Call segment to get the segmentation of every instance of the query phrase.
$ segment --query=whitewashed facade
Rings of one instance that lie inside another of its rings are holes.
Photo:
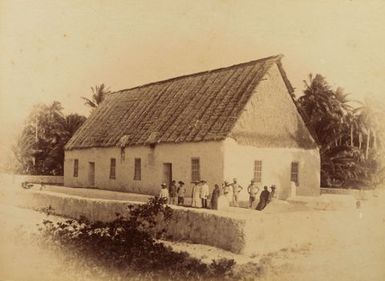
[[[65,153],[64,182],[65,186],[82,187],[90,187],[148,194],[158,194],[160,183],[168,182],[172,179],[184,181],[189,187],[192,180],[205,179],[211,187],[236,178],[244,188],[240,199],[247,199],[246,188],[252,178],[257,179],[260,186],[276,184],[278,196],[283,199],[289,196],[290,182],[295,181],[297,185],[297,195],[319,196],[320,180],[320,158],[318,148],[306,127],[290,95],[289,83],[282,69],[279,58],[269,59],[269,65],[260,66],[261,62],[257,61],[255,67],[260,67],[264,71],[256,87],[248,90],[244,85],[228,96],[228,102],[236,103],[235,97],[239,96],[239,100],[244,100],[244,104],[238,108],[234,106],[226,113],[226,102],[210,109],[210,103],[204,100],[206,94],[211,104],[226,86],[215,86],[216,94],[209,95],[206,88],[202,99],[187,110],[199,110],[206,102],[208,110],[195,113],[190,125],[177,120],[168,127],[177,131],[187,130],[184,136],[189,136],[189,132],[197,129],[196,137],[203,130],[207,135],[179,141],[166,141],[166,137],[173,133],[166,133],[155,142],[145,143],[135,143],[123,147],[116,144],[103,146],[97,145],[93,146],[90,141],[101,137],[87,138],[98,117],[98,113],[90,117],[87,134],[87,126],[70,141]],[[162,126],[159,113],[154,113],[154,117],[142,125],[140,133],[151,123],[159,131]],[[216,114],[218,108],[223,108],[221,119],[211,123],[210,114]],[[224,118],[229,118],[221,129],[209,130]],[[234,68],[220,70],[223,76]],[[114,124],[107,120],[104,125],[106,135],[108,131],[107,124]],[[114,135],[119,136],[119,128],[116,126]],[[248,97],[241,96],[245,90],[249,92]],[[240,83],[236,80],[229,80],[225,83]],[[195,79],[196,75],[180,79]],[[146,132],[152,140],[154,133]],[[176,100],[178,92],[171,95]],[[215,75],[214,71],[203,75]],[[111,142],[112,137],[102,140]],[[185,128],[194,123],[190,130]],[[173,108],[182,107],[176,103]],[[91,144],[84,145],[84,139]],[[100,108],[100,113],[107,109]],[[196,94],[194,89],[190,95]],[[183,86],[178,91],[184,91]],[[224,95],[218,102],[222,102]]]
[[[319,188],[320,176],[319,172],[320,166],[319,149],[309,150],[282,148],[259,148],[237,144],[232,138],[225,141],[205,143],[169,144],[161,144],[153,149],[149,147],[138,147],[126,148],[125,157],[122,158],[120,149],[115,147],[98,149],[94,148],[71,151],[66,152],[64,185],[74,187],[88,187],[146,194],[158,194],[160,183],[166,181],[163,169],[163,163],[172,163],[172,178],[179,180],[184,180],[189,188],[192,177],[192,158],[199,158],[200,168],[200,177],[207,180],[211,189],[215,183],[219,184],[226,180],[231,181],[235,177],[242,186],[246,187],[255,175],[255,161],[262,161],[261,178],[260,186],[275,184],[280,198],[284,199],[289,197],[291,176],[291,162],[299,162],[297,194],[317,196],[320,192]],[[135,159],[141,159],[141,179],[135,179]],[[89,178],[90,161],[95,163],[95,174],[94,185]],[[116,167],[115,178],[110,178],[111,159],[116,159]],[[78,176],[74,177],[75,159],[78,159]],[[241,199],[247,200],[246,188],[241,194]],[[188,196],[192,190],[188,188]]]

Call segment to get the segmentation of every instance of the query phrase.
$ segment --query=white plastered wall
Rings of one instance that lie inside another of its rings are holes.
[[[240,200],[247,200],[248,196],[246,189],[254,175],[254,163],[256,159],[262,161],[262,180],[259,184],[261,188],[265,185],[269,186],[275,183],[279,198],[286,199],[290,194],[291,162],[299,162],[299,185],[297,189],[297,195],[309,195],[318,196],[320,192],[320,160],[319,151],[316,145],[309,145],[313,139],[304,125],[303,121],[288,91],[277,66],[273,65],[269,70],[259,84],[239,117],[230,135],[224,142],[224,174],[226,180],[231,181],[235,177],[244,188]]]
[[[238,181],[244,188],[241,194],[241,200],[247,200],[248,196],[246,189],[254,175],[254,160],[262,160],[262,182],[258,185],[262,187],[265,185],[269,186],[273,184],[277,185],[277,192],[280,199],[285,199],[289,196],[290,188],[291,164],[294,161],[299,163],[299,185],[297,188],[297,195],[319,196],[320,192],[320,159],[318,149],[281,148],[258,148],[253,146],[241,145],[237,143],[234,139],[229,138],[224,141],[224,178],[229,181],[236,177]]]
[[[76,187],[89,187],[88,176],[88,162],[95,162],[95,187],[102,189],[115,190],[148,194],[157,194],[163,179],[163,163],[172,163],[172,173],[175,180],[181,180],[185,182],[188,188],[188,194],[190,197],[191,179],[191,157],[200,157],[200,168],[201,178],[207,180],[211,188],[216,183],[220,183],[223,178],[223,146],[222,142],[198,142],[200,143],[162,144],[157,145],[153,148],[146,146],[127,147],[125,150],[125,159],[121,160],[121,152],[119,147],[81,149],[68,151],[65,152],[64,176],[64,185]],[[141,181],[134,180],[134,158],[141,158]],[[109,179],[111,157],[116,159],[116,179]],[[79,159],[79,173],[78,177],[73,177],[73,171],[74,159]]]

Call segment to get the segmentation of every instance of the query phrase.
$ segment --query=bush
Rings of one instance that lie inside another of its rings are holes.
[[[230,260],[228,259],[223,258],[216,261],[217,260],[213,260],[210,266],[210,268],[215,276],[224,276],[227,274],[231,274],[232,272],[232,268],[234,267],[235,263],[236,262],[232,259]]]
[[[114,271],[118,270],[122,274],[127,276],[133,271],[139,274],[151,274],[151,278],[184,279],[200,279],[211,280],[231,275],[232,269],[235,264],[234,260],[221,259],[208,265],[184,252],[175,252],[170,248],[159,242],[155,239],[161,238],[165,232],[164,228],[159,225],[164,225],[172,216],[172,209],[165,205],[164,199],[154,198],[147,203],[139,206],[128,205],[129,215],[125,216],[118,214],[116,219],[111,222],[91,222],[83,217],[78,220],[72,219],[55,223],[45,220],[40,230],[46,246],[49,240],[53,246],[68,251],[73,255],[87,261],[88,264],[97,265],[92,267],[95,271],[105,268]]]

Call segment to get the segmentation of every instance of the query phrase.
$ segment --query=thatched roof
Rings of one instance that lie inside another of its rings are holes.
[[[97,147],[122,146],[153,144],[164,142],[193,142],[217,140],[223,140],[230,132],[257,85],[272,65],[276,64],[280,67],[281,56],[274,56],[258,60],[209,71],[183,76],[116,92],[108,96],[106,100],[96,109],[65,146],[67,150],[80,148]],[[292,89],[288,80],[284,78],[285,83],[290,93]]]

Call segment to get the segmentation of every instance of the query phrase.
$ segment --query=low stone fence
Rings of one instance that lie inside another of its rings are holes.
[[[62,176],[57,176],[37,175],[8,175],[11,180],[11,182],[16,184],[21,185],[22,182],[26,182],[40,184],[62,185],[63,185],[64,181],[64,177]]]
[[[172,206],[174,213],[172,220],[167,225],[167,235],[170,240],[180,241],[180,240],[209,245],[238,253],[242,252],[245,246],[245,238],[242,232],[244,228],[245,224],[244,220],[225,217],[216,214],[214,210],[193,209],[175,206]],[[53,214],[71,218],[77,218],[84,216],[93,221],[110,221],[116,218],[116,213],[127,214],[128,210],[128,204],[142,204],[144,202],[116,200],[110,200],[87,198],[78,196],[62,194],[47,191],[29,190],[21,190],[11,197],[3,198],[4,202],[23,207],[38,210],[46,209],[51,206]]]
[[[195,209],[173,206],[174,214],[172,221],[166,226],[168,239],[176,241],[185,241],[213,246],[236,253],[251,255],[265,254],[283,249],[288,249],[315,241],[322,235],[330,236],[338,227],[345,225],[340,223],[341,218],[338,212],[322,211],[313,211],[278,213],[266,213],[253,210],[246,210],[241,214],[231,211],[226,213],[213,210]],[[91,220],[109,221],[116,218],[116,213],[124,214],[128,213],[127,204],[143,204],[143,202],[95,199],[46,191],[30,190],[21,190],[13,194],[0,198],[6,203],[38,210],[49,207],[53,208],[54,214],[72,218],[77,218],[84,216]],[[357,219],[353,214],[351,220]],[[348,223],[345,217],[344,222]]]
[[[351,195],[355,197],[357,199],[363,200],[366,199],[372,195],[373,191],[371,190],[363,190],[347,188],[325,188],[321,187],[320,190],[321,195],[324,194],[328,194],[347,195]]]

